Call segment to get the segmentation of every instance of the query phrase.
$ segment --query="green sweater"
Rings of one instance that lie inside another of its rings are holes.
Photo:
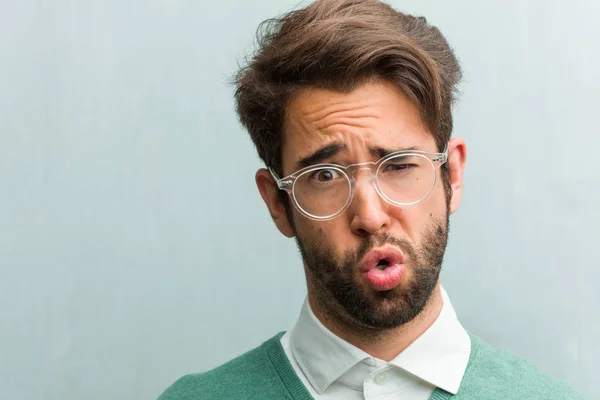
[[[308,400],[313,398],[297,376],[280,343],[282,332],[267,341],[260,346],[244,354],[213,370],[203,373],[185,376],[177,381],[160,396],[158,400],[276,400],[283,399]],[[453,399],[458,400],[505,400],[537,399],[542,400],[577,400],[585,398],[565,384],[539,371],[524,360],[504,351],[493,348],[475,336],[471,335],[471,353],[468,365],[458,393],[454,395],[437,388],[429,400]]]

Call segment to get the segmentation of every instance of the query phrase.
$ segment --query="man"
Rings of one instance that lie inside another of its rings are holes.
[[[438,279],[447,242],[449,215],[459,209],[467,147],[461,138],[451,138],[452,120],[451,108],[460,74],[459,63],[441,33],[424,19],[405,15],[376,0],[322,0],[265,24],[259,48],[251,63],[238,74],[236,97],[238,114],[267,167],[256,172],[256,184],[280,233],[296,239],[303,261],[309,294],[293,330],[275,336],[257,348],[213,370],[180,379],[160,399],[451,399],[578,399],[583,398],[566,385],[547,376],[514,355],[495,349],[463,329]]]

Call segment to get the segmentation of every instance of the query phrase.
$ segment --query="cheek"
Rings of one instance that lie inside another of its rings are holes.
[[[438,178],[434,189],[428,198],[423,201],[423,205],[427,211],[431,214],[429,218],[434,217],[440,218],[445,217],[447,209],[446,190],[443,182],[440,176]]]
[[[333,251],[340,258],[343,254],[345,248],[349,248],[350,244],[348,243],[351,238],[351,234],[349,226],[345,223],[342,215],[328,221],[316,221],[310,220],[300,215],[295,218],[297,234],[303,242],[310,246]]]
[[[411,241],[416,244],[420,242],[422,234],[434,219],[444,219],[446,214],[446,202],[444,193],[443,184],[436,187],[429,197],[420,203],[406,208],[396,208],[390,210],[398,226],[392,229],[391,233],[398,237],[406,237]]]
[[[296,231],[296,235],[305,243],[312,245],[316,242],[323,239],[323,237],[325,234],[323,230],[316,221],[313,221],[306,218],[294,209],[294,223]]]

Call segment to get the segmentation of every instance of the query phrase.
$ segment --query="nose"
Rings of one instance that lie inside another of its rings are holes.
[[[361,236],[373,235],[381,233],[390,228],[391,220],[387,212],[387,204],[379,195],[375,189],[372,180],[372,175],[368,170],[355,177],[355,189],[354,196],[349,208],[351,223],[351,229],[354,234]]]

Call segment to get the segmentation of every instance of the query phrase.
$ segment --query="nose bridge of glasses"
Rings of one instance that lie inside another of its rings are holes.
[[[372,162],[363,162],[365,163],[360,163],[348,165],[347,168],[347,172],[348,170],[350,176],[356,179],[356,174],[360,171],[366,170],[370,171],[371,179],[373,175],[374,175],[376,163]]]
[[[347,169],[351,178],[354,191],[359,190],[365,190],[358,188],[362,186],[357,179],[358,179],[358,172],[363,171],[369,171],[363,173],[364,178],[368,179],[364,183],[370,186],[377,191],[375,181],[376,163],[372,162],[364,162],[366,163],[353,164],[348,166]]]

